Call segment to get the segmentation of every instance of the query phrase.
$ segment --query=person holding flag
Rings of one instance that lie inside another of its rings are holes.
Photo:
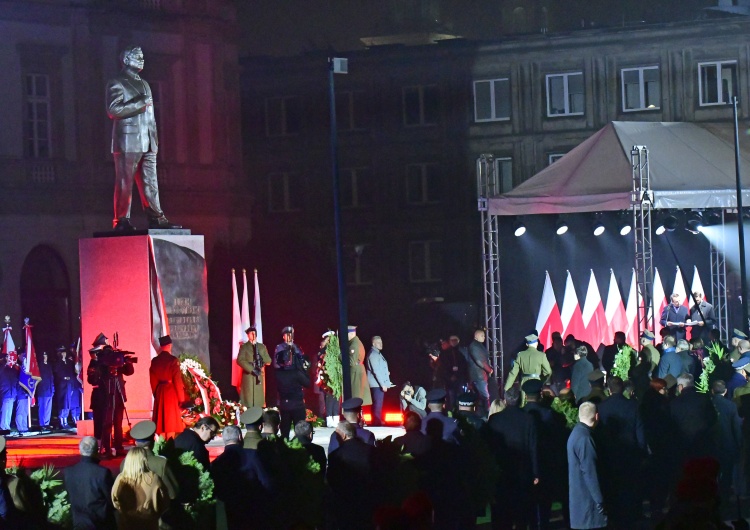
[[[49,359],[46,351],[41,354],[37,364],[41,379],[36,386],[36,400],[38,407],[39,424],[41,429],[49,429],[50,425],[52,406],[52,400],[54,393],[54,376],[51,363]]]
[[[34,397],[37,385],[41,379],[40,373],[32,340],[32,325],[29,324],[29,318],[24,318],[25,345],[26,349],[21,355],[19,361],[19,379],[18,384],[15,420],[17,430],[20,435],[28,431],[31,401]]]
[[[5,326],[3,330],[4,338],[2,346],[2,355],[0,359],[0,399],[2,399],[2,403],[0,407],[0,430],[10,431],[10,425],[16,396],[18,380],[17,358],[17,354],[14,342],[11,335],[10,316],[5,316]]]

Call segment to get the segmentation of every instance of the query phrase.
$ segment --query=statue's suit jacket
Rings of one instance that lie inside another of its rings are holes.
[[[158,139],[153,105],[147,107],[145,100],[152,95],[149,84],[143,79],[135,79],[124,70],[107,83],[106,93],[108,115],[113,121],[111,153],[145,153],[151,151],[155,153],[158,151]]]

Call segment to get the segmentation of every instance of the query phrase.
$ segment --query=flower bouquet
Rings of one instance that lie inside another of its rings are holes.
[[[183,410],[182,418],[185,424],[189,427],[193,426],[201,417],[210,415],[216,419],[221,426],[239,423],[239,417],[246,407],[236,402],[223,400],[218,386],[211,378],[205,366],[198,358],[189,354],[182,354],[179,359],[185,389],[191,406]]]

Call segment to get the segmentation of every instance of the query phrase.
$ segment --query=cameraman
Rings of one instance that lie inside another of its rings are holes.
[[[427,401],[426,398],[426,391],[424,388],[417,385],[413,385],[408,381],[404,383],[404,384],[400,393],[400,400],[402,412],[412,411],[418,414],[422,419],[427,415],[426,410]]]
[[[282,330],[284,341],[276,347],[274,358],[275,377],[279,399],[279,406],[281,418],[280,427],[280,434],[283,440],[287,440],[292,426],[298,422],[306,420],[306,412],[304,400],[303,388],[310,388],[311,380],[307,370],[310,363],[305,359],[301,350],[293,341],[294,330],[290,325]]]
[[[126,398],[124,376],[129,376],[134,373],[133,358],[122,351],[113,349],[109,344],[107,337],[100,333],[92,344],[94,350],[97,350],[97,357],[101,367],[101,374],[102,378],[99,386],[103,389],[104,407],[101,436],[103,457],[107,458],[111,456],[113,446],[117,455],[124,455],[122,440],[122,422]]]

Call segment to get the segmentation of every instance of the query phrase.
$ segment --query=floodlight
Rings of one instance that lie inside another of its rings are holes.
[[[620,235],[625,236],[629,234],[632,230],[632,226],[631,219],[627,216],[625,212],[621,212],[618,217],[618,227]]]
[[[686,230],[694,234],[699,234],[702,230],[704,225],[702,213],[694,210],[689,216],[686,222]]]
[[[557,235],[561,235],[565,234],[568,230],[569,228],[567,222],[561,217],[557,220],[556,227],[556,233]]]
[[[678,225],[678,221],[676,217],[672,214],[668,214],[663,217],[661,221],[657,226],[655,233],[658,235],[662,235],[666,231],[674,231]]]
[[[592,226],[593,232],[595,236],[599,236],[604,233],[605,229],[605,227],[603,223],[602,224],[601,214],[596,214],[594,222]]]
[[[524,224],[519,220],[514,223],[514,234],[516,237],[520,237],[526,233],[526,228]]]

